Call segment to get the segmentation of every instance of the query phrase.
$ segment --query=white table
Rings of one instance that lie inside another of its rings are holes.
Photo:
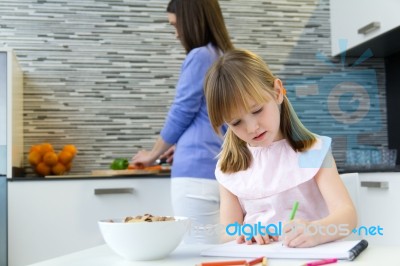
[[[228,260],[235,260],[238,258],[202,257],[199,255],[202,250],[212,247],[211,245],[181,245],[176,250],[163,260],[153,261],[129,261],[122,258],[117,255],[106,245],[102,245],[56,258],[30,265],[33,266],[134,266],[193,266],[202,262]],[[339,261],[340,265],[362,266],[391,265],[400,265],[400,246],[390,247],[385,247],[371,246],[364,250],[353,262],[345,261]],[[299,266],[310,260],[284,259],[271,259],[267,261],[269,266]]]

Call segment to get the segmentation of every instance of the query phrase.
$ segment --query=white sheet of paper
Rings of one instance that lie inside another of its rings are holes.
[[[205,250],[200,254],[203,256],[207,256],[238,257],[251,258],[263,256],[270,258],[285,258],[308,259],[320,259],[333,258],[349,260],[351,257],[350,250],[360,242],[360,240],[356,240],[352,241],[337,241],[320,245],[312,248],[291,248],[282,245],[282,242],[275,242],[265,245],[251,244],[253,245],[242,244],[238,244],[234,241],[219,245],[215,247]]]

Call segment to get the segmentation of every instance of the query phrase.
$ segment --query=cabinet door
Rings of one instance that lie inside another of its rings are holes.
[[[367,173],[363,174],[360,174],[360,180],[361,186],[360,193],[361,219],[363,224],[358,225],[368,228],[381,226],[383,235],[375,234],[377,235],[365,234],[365,229],[359,230],[363,238],[367,239],[371,245],[400,245],[400,230],[399,226],[400,216],[398,205],[400,201],[400,173]]]
[[[8,182],[9,193],[8,198],[9,266],[25,265],[95,246],[104,243],[97,225],[98,220],[148,213],[159,215],[173,215],[170,203],[170,178],[128,178],[126,179],[91,180],[20,181]]]
[[[400,16],[397,14],[400,9],[400,1],[396,0],[385,0],[384,2],[376,0],[371,0],[367,1],[361,0],[330,0],[331,30],[332,57],[340,54],[339,40],[343,39],[347,41],[347,50],[376,37],[390,30],[400,26]],[[365,30],[364,33],[358,31],[364,28],[370,28],[370,30]]]

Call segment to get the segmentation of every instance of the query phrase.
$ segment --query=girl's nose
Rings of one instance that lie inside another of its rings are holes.
[[[247,125],[247,129],[248,133],[253,133],[257,131],[259,127],[257,120],[253,119],[255,120],[250,120]]]

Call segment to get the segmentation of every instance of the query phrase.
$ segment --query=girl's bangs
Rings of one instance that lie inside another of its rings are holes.
[[[220,114],[224,114],[223,115],[222,119],[226,122],[230,121],[235,118],[239,116],[241,112],[245,111],[247,113],[251,111],[250,101],[254,102],[257,104],[263,104],[273,98],[268,94],[268,89],[262,87],[266,86],[260,82],[251,81],[247,79],[243,79],[239,82],[235,82],[229,85],[225,88],[226,95],[223,99],[221,106]]]

